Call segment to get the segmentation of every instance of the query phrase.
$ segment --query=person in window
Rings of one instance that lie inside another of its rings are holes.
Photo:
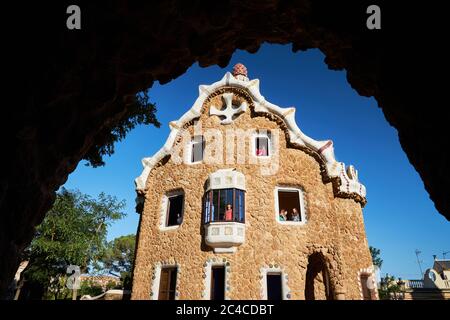
[[[284,209],[282,209],[279,214],[279,221],[286,221],[287,219],[287,211]]]
[[[232,219],[233,213],[231,204],[227,204],[225,214],[225,220],[227,221],[231,221]]]
[[[297,209],[295,208],[294,207],[291,215],[291,220],[295,222],[300,222],[300,215]]]

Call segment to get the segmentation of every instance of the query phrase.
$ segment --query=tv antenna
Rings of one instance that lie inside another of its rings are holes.
[[[419,266],[421,276],[423,279],[423,273],[421,263],[424,262],[419,259],[419,254],[422,252],[420,251],[417,249],[416,248],[415,252],[417,260],[417,262]]]

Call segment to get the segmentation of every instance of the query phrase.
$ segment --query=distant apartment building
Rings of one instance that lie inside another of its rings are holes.
[[[404,293],[403,299],[408,300],[442,300],[440,299],[450,300],[450,259],[440,260],[435,259],[432,268],[426,270],[422,280],[405,280],[403,289]]]

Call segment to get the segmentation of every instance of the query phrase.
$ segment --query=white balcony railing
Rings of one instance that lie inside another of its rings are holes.
[[[433,282],[428,281],[426,284],[424,280],[404,280],[405,284],[405,289],[429,289],[433,288],[438,289],[450,289],[450,280],[448,280],[438,279],[438,280],[433,283]]]
[[[424,281],[422,280],[404,280],[405,284],[405,288],[408,289],[419,289],[424,288]]]

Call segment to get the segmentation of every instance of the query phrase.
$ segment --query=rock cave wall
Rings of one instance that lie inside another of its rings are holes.
[[[275,0],[233,1],[193,1],[169,0],[160,3],[118,0],[100,4],[89,1],[76,1],[82,11],[82,29],[75,31],[66,29],[68,0],[50,4],[36,3],[9,11],[11,31],[5,40],[19,63],[13,65],[17,82],[13,83],[22,91],[15,104],[4,111],[2,131],[8,156],[2,158],[3,169],[0,178],[0,254],[2,258],[0,264],[0,296],[4,297],[20,260],[20,253],[31,241],[35,226],[40,223],[55,198],[55,193],[92,145],[101,143],[101,131],[110,129],[125,113],[128,96],[152,86],[154,80],[164,84],[180,76],[196,61],[203,67],[216,64],[225,68],[235,50],[242,49],[255,53],[263,42],[291,44],[294,51],[318,48],[326,55],[325,62],[331,70],[346,70],[349,84],[361,95],[375,97],[388,122],[397,129],[402,147],[420,176],[438,211],[449,220],[450,211],[447,168],[449,160],[443,151],[446,121],[439,104],[434,103],[432,94],[425,101],[417,96],[429,81],[435,79],[431,73],[440,71],[431,67],[432,59],[425,60],[428,48],[424,43],[437,43],[438,35],[429,31],[432,25],[412,29],[408,22],[412,18],[429,14],[434,10],[412,5],[395,7],[392,3],[377,1],[382,9],[382,30],[366,29],[366,7],[373,3],[365,1],[355,4],[348,2],[330,3],[319,0],[280,1]]]

